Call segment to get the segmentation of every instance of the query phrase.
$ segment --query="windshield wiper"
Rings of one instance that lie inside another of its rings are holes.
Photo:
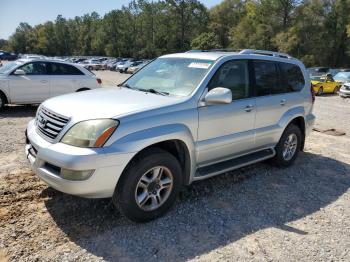
[[[126,83],[124,85],[123,83],[121,84],[116,85],[119,87],[123,87],[131,89],[135,89]]]
[[[152,94],[157,94],[165,96],[167,96],[170,94],[167,92],[158,91],[152,88],[148,89],[137,89],[144,92],[154,93]]]

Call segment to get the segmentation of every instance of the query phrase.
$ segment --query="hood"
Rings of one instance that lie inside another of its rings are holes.
[[[158,95],[125,88],[120,88],[112,87],[110,88],[102,88],[89,91],[85,91],[56,97],[46,100],[42,105],[46,108],[64,116],[72,118],[78,121],[90,119],[103,118],[114,118],[129,114],[151,109],[158,108],[178,103],[180,99],[176,97]]]

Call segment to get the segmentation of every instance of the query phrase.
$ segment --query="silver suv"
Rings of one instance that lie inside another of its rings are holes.
[[[315,118],[312,112],[314,99],[310,83],[304,65],[299,61],[285,54],[255,50],[243,50],[239,52],[193,52],[165,55],[150,63],[128,79],[117,88],[108,88],[61,96],[47,100],[39,108],[35,119],[28,123],[26,153],[35,173],[50,186],[62,192],[90,198],[100,198],[111,197],[125,216],[134,221],[147,221],[162,215],[170,208],[182,186],[266,159],[277,166],[286,167],[292,164],[304,146],[305,138],[312,128]]]

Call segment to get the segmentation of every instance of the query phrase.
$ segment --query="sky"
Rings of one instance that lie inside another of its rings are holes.
[[[7,39],[13,33],[20,22],[26,22],[33,26],[48,21],[52,21],[56,19],[57,15],[61,14],[64,18],[71,18],[95,11],[101,15],[103,15],[111,10],[120,8],[124,5],[128,4],[131,0],[0,0],[0,39]],[[221,0],[199,0],[209,8],[221,2]]]

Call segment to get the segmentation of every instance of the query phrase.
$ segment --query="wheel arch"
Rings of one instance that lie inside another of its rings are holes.
[[[303,151],[305,143],[305,120],[303,116],[298,116],[294,118],[286,125],[285,129],[286,128],[290,125],[296,125],[300,130],[302,134],[301,149],[301,151]]]
[[[0,91],[0,96],[2,96],[5,100],[5,104],[8,104],[10,102],[5,92],[1,90]]]

